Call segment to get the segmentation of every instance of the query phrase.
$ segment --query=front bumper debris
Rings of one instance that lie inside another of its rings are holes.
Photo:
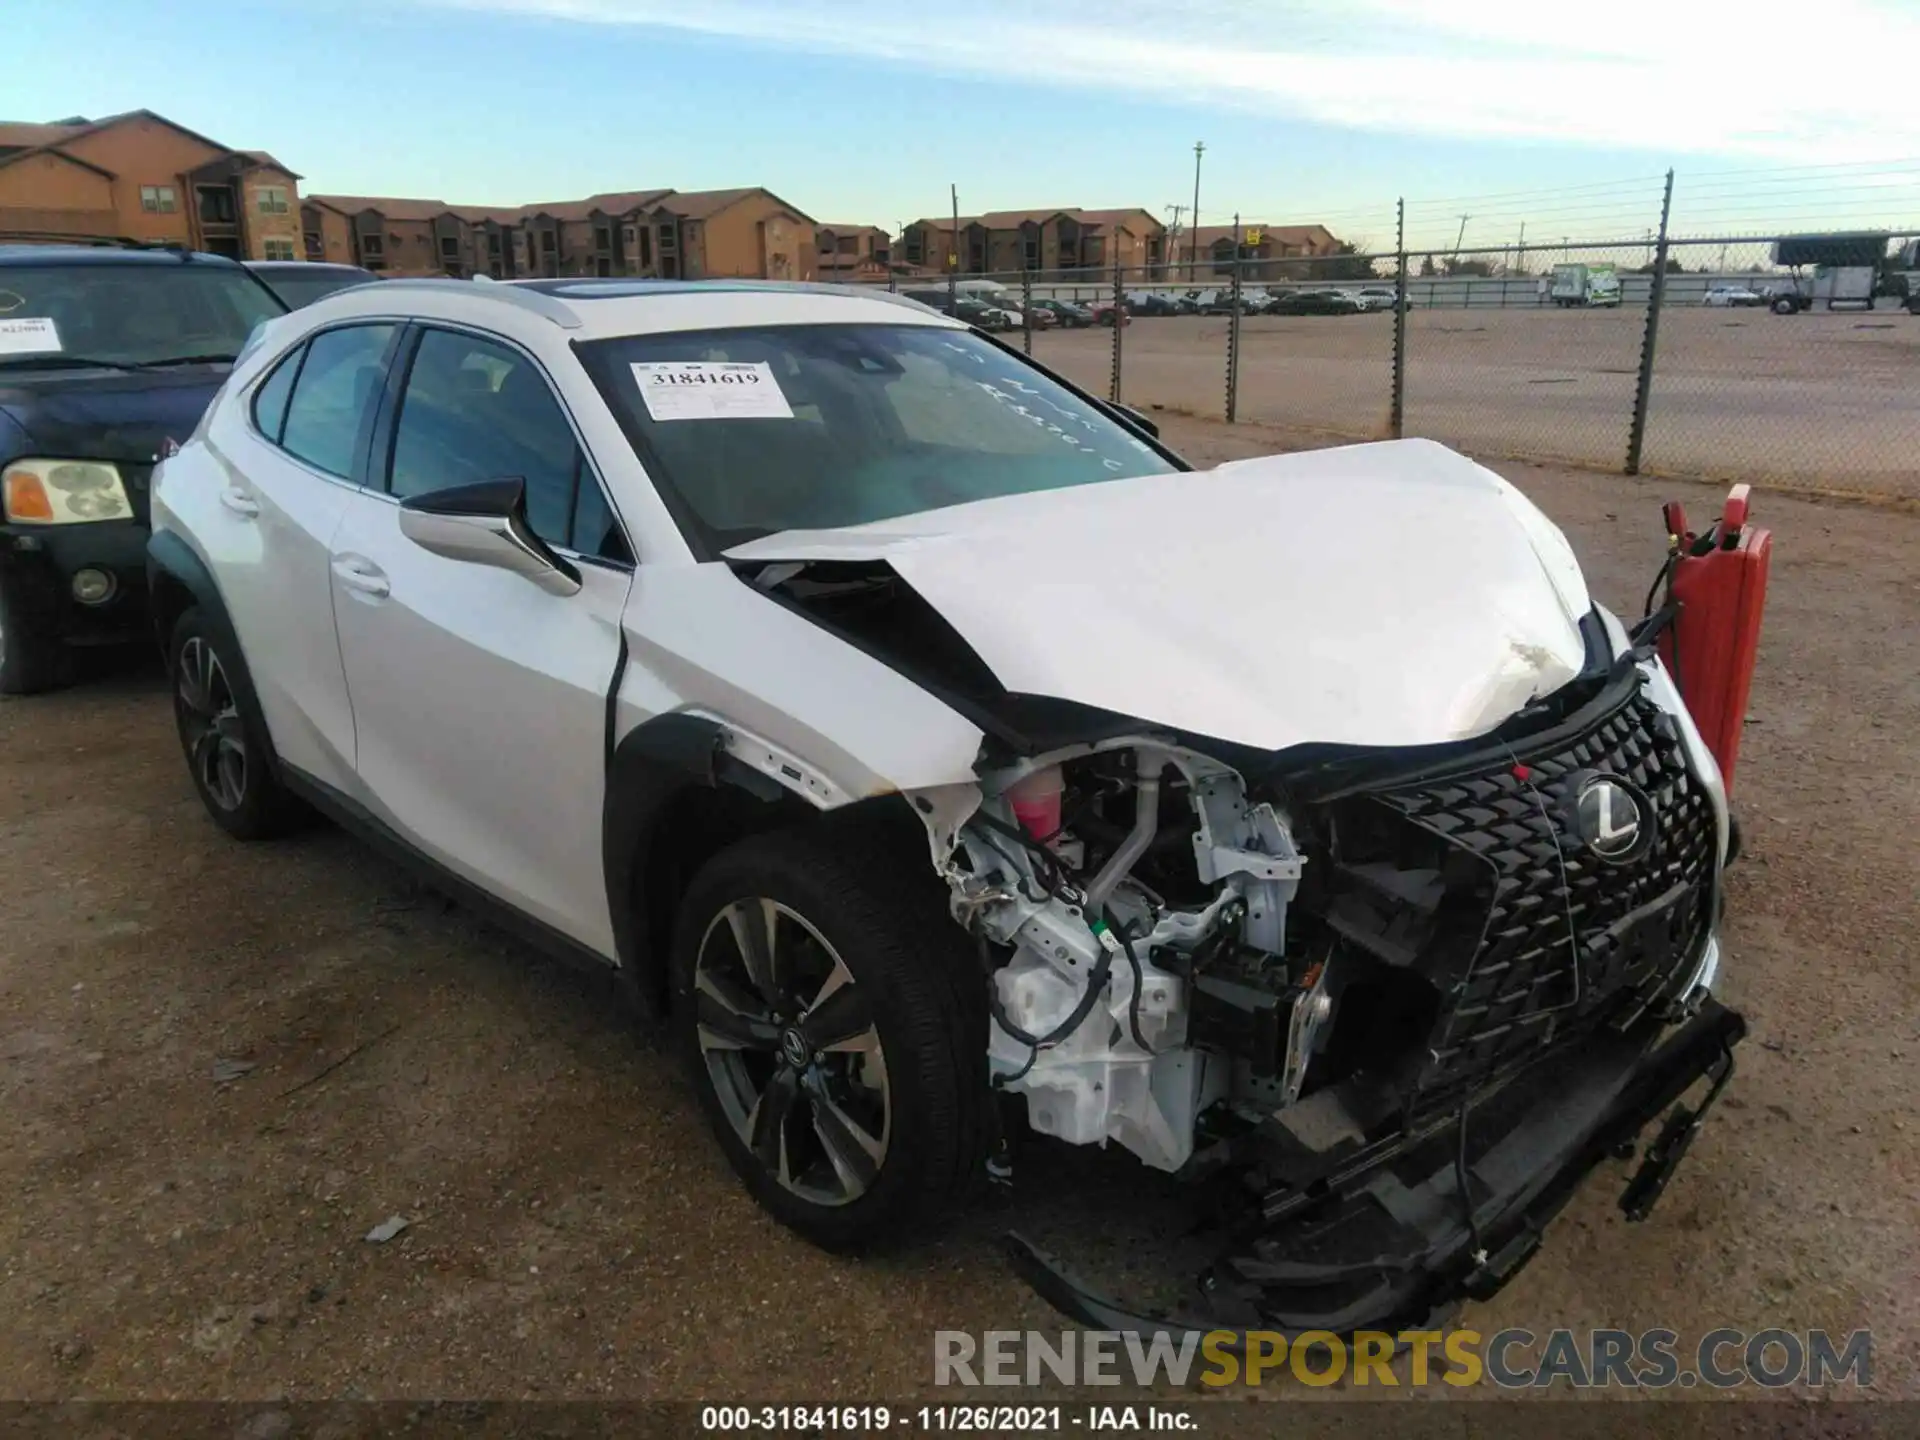
[[[1260,1164],[1242,1162],[1240,1178],[1257,1189],[1244,1212],[1227,1223],[1228,1244],[1200,1280],[1193,1310],[1169,1314],[1133,1313],[1078,1284],[1059,1262],[1017,1234],[1008,1237],[1014,1265],[1043,1298],[1074,1321],[1096,1329],[1128,1331],[1387,1331],[1426,1328],[1464,1299],[1485,1300],[1503,1288],[1538,1251],[1546,1227],[1602,1159],[1631,1154],[1642,1129],[1671,1111],[1619,1201],[1630,1222],[1646,1218],[1734,1069],[1733,1048],[1747,1033],[1742,1015],[1708,999],[1696,1015],[1661,1040],[1653,1020],[1625,1034],[1601,1032],[1459,1106],[1415,1120],[1391,1136],[1334,1150],[1314,1172],[1291,1166],[1287,1184],[1259,1189]],[[1703,1079],[1709,1086],[1697,1107],[1679,1104],[1688,1090]],[[1457,1176],[1465,1168],[1472,1220]]]

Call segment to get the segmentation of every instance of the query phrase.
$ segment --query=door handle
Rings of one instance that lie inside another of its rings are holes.
[[[259,516],[259,504],[247,491],[237,486],[229,485],[220,492],[220,503],[231,512],[241,517],[250,519]]]
[[[353,591],[373,597],[384,597],[390,594],[391,586],[385,574],[371,562],[357,557],[345,556],[334,559],[331,569],[345,587]]]

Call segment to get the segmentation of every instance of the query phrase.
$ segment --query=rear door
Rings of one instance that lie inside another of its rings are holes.
[[[330,543],[364,477],[366,448],[388,360],[402,327],[387,322],[348,325],[318,332],[293,350],[258,383],[245,404],[222,406],[223,424],[209,435],[209,450],[220,466],[214,495],[198,497],[193,528],[220,578],[223,600],[243,650],[276,751],[284,762],[338,790],[352,787],[354,728],[333,621]]]
[[[575,429],[538,361],[498,336],[432,325],[413,331],[400,363],[403,373],[374,437],[373,486],[352,499],[333,543],[334,606],[357,734],[360,799],[379,819],[428,857],[559,932],[611,959],[614,953],[600,852],[608,699],[619,658],[621,613],[632,578],[631,554]],[[429,553],[400,532],[399,501],[446,488],[510,476],[525,479],[530,527],[580,570],[581,590],[558,596],[499,568]]]

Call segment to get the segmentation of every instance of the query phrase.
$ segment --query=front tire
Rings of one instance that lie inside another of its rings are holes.
[[[72,654],[58,638],[52,636],[21,601],[14,585],[0,576],[0,695],[31,695],[59,688],[69,683],[72,675]]]
[[[728,1159],[759,1203],[789,1228],[826,1249],[851,1252],[921,1232],[963,1198],[981,1167],[989,1106],[985,985],[944,905],[920,845],[888,846],[855,825],[830,818],[802,829],[752,837],[719,854],[698,873],[680,905],[672,957],[673,1023],[701,1103]]]
[[[278,782],[265,725],[234,681],[239,660],[231,641],[219,628],[209,625],[198,608],[189,608],[174,625],[167,654],[177,729],[192,781],[210,817],[232,836],[248,841],[283,835],[306,817],[303,805]]]

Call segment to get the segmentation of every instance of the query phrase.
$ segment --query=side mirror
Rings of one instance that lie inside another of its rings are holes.
[[[454,560],[494,567],[522,576],[549,593],[565,597],[581,591],[580,573],[533,532],[525,516],[525,480],[519,476],[446,488],[404,500],[399,508],[401,533],[429,552]]]
[[[1156,440],[1159,436],[1159,428],[1156,422],[1145,413],[1133,406],[1115,403],[1111,405],[1111,409],[1127,422]]]

